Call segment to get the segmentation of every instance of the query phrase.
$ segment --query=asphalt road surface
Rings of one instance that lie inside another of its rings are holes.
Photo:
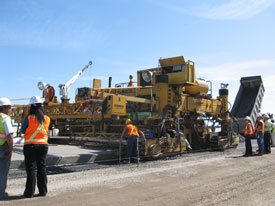
[[[269,154],[262,156],[243,157],[244,148],[240,147],[239,149],[233,149],[222,152],[207,152],[184,155],[163,160],[143,162],[138,167],[134,164],[120,166],[116,165],[93,168],[93,165],[87,165],[92,169],[77,170],[70,172],[59,172],[48,176],[48,188],[49,192],[47,197],[35,197],[31,199],[24,199],[22,196],[25,184],[25,178],[15,176],[9,179],[8,184],[9,199],[5,201],[0,201],[0,205],[40,206],[59,205],[65,206],[76,205],[118,205],[122,206],[135,205],[148,205],[152,206],[171,205],[177,205],[181,206],[186,205],[218,205],[222,206],[227,205],[275,205],[275,149]]]

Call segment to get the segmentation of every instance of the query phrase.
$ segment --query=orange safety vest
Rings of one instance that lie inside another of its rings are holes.
[[[128,84],[128,87],[130,87],[134,86],[134,80],[132,79],[131,78]]]
[[[244,131],[244,135],[252,135],[253,133],[253,131],[252,126],[250,122],[248,122],[245,126]]]
[[[41,124],[37,121],[35,117],[31,115],[29,115],[28,118],[28,126],[25,133],[24,138],[24,145],[33,144],[48,144],[48,130],[50,123],[50,119],[49,117],[45,115],[45,120],[43,124]]]
[[[126,125],[126,126],[128,130],[128,134],[129,138],[131,136],[139,136],[138,129],[137,127],[131,124],[130,124]]]
[[[256,134],[258,131],[258,123],[261,122],[262,122],[262,126],[261,131],[264,135],[264,124],[263,120],[260,120],[256,122],[255,131]]]

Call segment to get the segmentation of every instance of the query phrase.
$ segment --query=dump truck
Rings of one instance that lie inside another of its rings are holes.
[[[263,98],[265,90],[261,76],[251,76],[249,77],[242,77],[240,81],[240,86],[231,111],[231,115],[238,119],[237,120],[238,127],[234,127],[239,131],[239,133],[243,134],[244,129],[245,125],[245,119],[243,119],[247,116],[250,117],[253,127],[254,127],[256,120],[256,116],[260,111]]]
[[[230,117],[228,98],[229,93],[228,84],[222,84],[217,98],[213,98],[209,91],[209,82],[196,78],[195,63],[190,60],[185,60],[183,56],[159,59],[159,66],[154,68],[144,69],[137,71],[137,85],[130,87],[121,87],[122,84],[115,84],[118,86],[111,88],[111,81],[108,88],[101,88],[101,79],[93,79],[93,88],[85,87],[76,89],[75,103],[70,103],[66,101],[59,102],[48,102],[43,107],[46,114],[49,115],[52,121],[52,127],[57,128],[60,136],[81,137],[87,141],[93,141],[113,143],[118,143],[122,131],[125,125],[125,121],[129,118],[144,132],[147,140],[146,142],[140,142],[140,150],[142,156],[156,156],[171,153],[180,153],[188,150],[188,143],[194,150],[215,149],[224,149],[237,146],[239,139],[238,133],[232,130],[232,125],[234,120]],[[12,117],[14,121],[20,124],[28,113],[29,107],[27,104],[19,107],[13,108],[13,113]],[[212,131],[211,128],[216,127],[218,124],[220,131]]]

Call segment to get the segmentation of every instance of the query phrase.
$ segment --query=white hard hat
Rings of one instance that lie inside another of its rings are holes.
[[[250,117],[248,115],[247,117],[246,115],[245,120],[247,120],[251,121]]]
[[[34,96],[30,98],[29,105],[41,103],[43,103],[41,98],[38,96]]]
[[[256,116],[256,118],[262,117],[262,114],[260,113],[259,112]]]
[[[265,113],[263,117],[265,118],[269,118],[270,117],[266,114]]]
[[[5,97],[1,97],[3,98],[0,98],[0,106],[11,106],[11,103],[9,99]]]

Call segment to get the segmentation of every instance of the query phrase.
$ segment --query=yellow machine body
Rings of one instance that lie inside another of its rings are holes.
[[[226,86],[220,89],[218,98],[212,98],[209,93],[209,87],[207,82],[200,79],[196,79],[195,66],[194,62],[189,60],[187,62],[182,55],[178,57],[168,58],[159,60],[159,67],[142,70],[137,71],[137,85],[133,87],[121,87],[122,84],[118,84],[119,87],[101,88],[101,80],[97,79],[93,80],[93,88],[79,88],[75,98],[76,103],[53,103],[49,105],[44,105],[45,113],[51,117],[53,126],[59,129],[59,135],[89,136],[95,137],[99,142],[103,138],[110,140],[118,140],[125,125],[125,120],[131,118],[134,124],[144,131],[148,140],[146,144],[141,144],[141,150],[145,156],[156,156],[160,154],[179,152],[183,152],[187,150],[187,141],[194,149],[207,148],[226,148],[238,145],[238,135],[231,131],[230,126],[233,120],[228,116],[228,90]],[[12,117],[15,122],[22,123],[24,117],[28,114],[29,106],[21,106],[13,109],[13,113]],[[221,129],[217,134],[210,131],[215,124],[219,124]],[[213,126],[209,126],[206,122],[210,122]]]
[[[122,96],[119,96],[111,95],[107,97],[107,114],[108,116],[113,115],[119,115],[123,116],[127,115],[126,112],[126,98]]]

